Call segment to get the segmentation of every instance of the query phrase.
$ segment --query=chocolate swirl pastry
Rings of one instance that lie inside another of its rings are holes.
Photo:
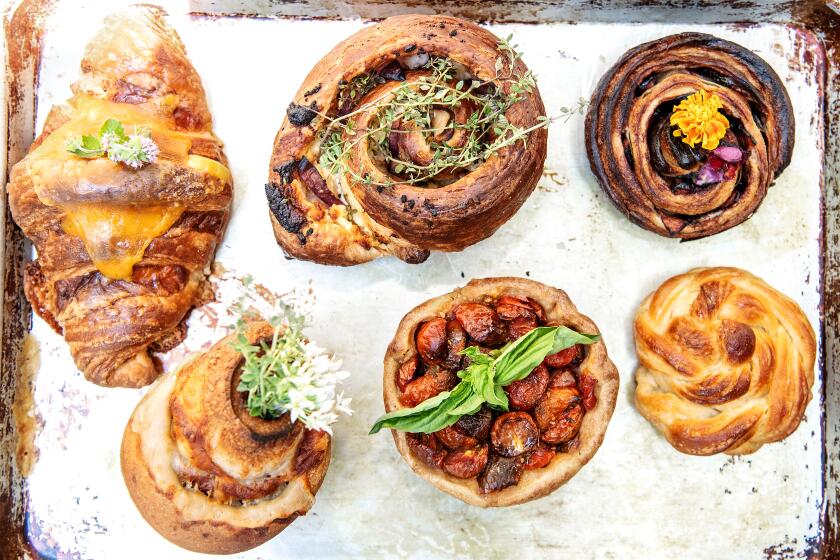
[[[765,444],[782,440],[797,429],[811,398],[816,354],[815,334],[803,312],[795,302],[748,272],[735,268],[708,268],[693,270],[669,279],[642,303],[635,320],[635,339],[640,365],[637,369],[635,399],[637,408],[680,452],[697,455],[752,453]]]
[[[291,422],[288,413],[276,419],[267,420],[249,415],[244,393],[236,390],[241,372],[242,356],[230,345],[236,335],[230,335],[178,370],[162,377],[137,406],[124,432],[120,456],[123,476],[133,501],[146,521],[164,537],[181,547],[198,552],[228,554],[248,550],[270,539],[311,508],[330,462],[331,438],[326,432],[306,429],[298,422]],[[274,330],[267,322],[250,324],[245,334],[250,344],[270,339]]]
[[[603,76],[593,94],[585,123],[587,153],[593,173],[617,207],[637,225],[664,236],[693,239],[715,234],[745,221],[758,208],[772,182],[789,164],[794,143],[794,115],[787,92],[775,71],[754,53],[734,43],[704,34],[683,32],[632,48]],[[687,137],[671,124],[675,106],[701,100],[689,98],[702,90],[705,106],[687,115],[700,118],[720,109],[719,123],[726,123],[724,136],[689,145],[682,140]]]
[[[447,16],[408,15],[389,18],[346,39],[331,51],[310,72],[290,106],[275,141],[266,193],[276,239],[288,257],[338,265],[353,265],[391,254],[409,263],[424,262],[431,250],[459,251],[489,236],[515,213],[536,186],[545,159],[547,133],[543,124],[544,108],[530,71],[495,35],[470,22]]]
[[[26,267],[24,291],[34,310],[66,339],[75,362],[87,379],[101,385],[139,387],[150,383],[161,373],[149,353],[165,351],[178,344],[186,334],[185,317],[208,293],[204,271],[212,259],[228,221],[233,189],[221,142],[214,134],[202,82],[188,59],[180,39],[156,9],[137,8],[107,17],[104,27],[88,45],[81,66],[82,74],[72,88],[74,95],[67,103],[52,107],[43,130],[24,159],[13,167],[8,188],[10,208],[15,221],[37,249],[37,258]],[[144,129],[150,135],[141,141],[156,143],[154,161],[123,164],[103,156],[83,157],[70,152],[67,145],[84,136],[94,139],[104,122],[118,120],[127,135]]]
[[[576,345],[545,358],[529,375],[504,387],[511,410],[506,412],[484,406],[475,414],[461,417],[455,424],[430,434],[391,430],[398,450],[414,471],[439,489],[467,503],[483,507],[512,506],[547,495],[567,481],[588,462],[600,446],[616,403],[619,381],[618,372],[608,356],[603,340],[590,345]],[[540,326],[563,325],[579,332],[598,334],[597,328],[590,319],[579,313],[564,291],[518,277],[471,280],[466,286],[418,305],[403,318],[384,358],[384,396],[386,412],[415,406],[457,385],[457,372],[468,364],[460,353],[465,347],[478,345],[485,350],[499,348]]]

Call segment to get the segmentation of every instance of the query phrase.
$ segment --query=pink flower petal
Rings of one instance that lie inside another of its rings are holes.
[[[707,164],[702,167],[697,173],[694,179],[694,183],[699,186],[722,182],[723,178],[723,174],[721,170],[716,170]]]
[[[723,160],[730,163],[736,163],[741,161],[743,154],[739,148],[734,146],[721,146],[713,151],[713,154]]]

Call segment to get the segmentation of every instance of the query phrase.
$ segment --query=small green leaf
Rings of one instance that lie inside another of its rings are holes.
[[[128,140],[128,138],[124,130],[122,123],[118,120],[113,118],[108,118],[101,126],[99,132],[99,138],[101,139],[107,134],[114,136],[119,142],[124,142]]]

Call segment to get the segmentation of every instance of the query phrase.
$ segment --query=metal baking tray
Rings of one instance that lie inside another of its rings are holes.
[[[229,304],[247,273],[264,286],[263,298],[283,297],[311,314],[310,336],[339,355],[353,374],[346,387],[356,413],[336,424],[333,463],[312,511],[274,539],[240,558],[406,557],[411,558],[544,557],[642,558],[840,558],[840,379],[836,368],[840,355],[840,14],[832,2],[649,0],[543,0],[487,1],[174,0],[162,2],[205,83],[218,134],[225,142],[236,185],[233,219],[212,271],[218,300],[192,313],[188,341],[163,359],[167,368],[222,336]],[[581,116],[551,127],[546,169],[539,187],[520,211],[491,238],[457,254],[434,254],[425,264],[413,266],[389,258],[344,270],[284,259],[272,236],[263,193],[273,138],[289,102],[311,66],[338,41],[372,20],[409,12],[445,13],[483,22],[500,37],[512,33],[535,73],[549,115],[591,93],[599,77],[628,47],[674,32],[701,30],[735,41],[763,56],[783,78],[793,101],[797,125],[794,158],[749,222],[710,238],[682,244],[636,228],[611,206],[587,167]],[[382,411],[381,360],[400,318],[413,306],[478,276],[524,275],[566,290],[578,307],[598,324],[623,380],[617,407],[601,449],[577,477],[546,498],[516,507],[485,511],[462,504],[416,477],[398,455],[388,435],[366,436],[369,426]],[[30,312],[21,291],[22,267],[32,252],[4,208],[2,342],[0,360],[0,558],[137,559],[199,558],[168,543],[143,522],[127,495],[119,470],[118,451],[123,427],[143,390],[105,389],[87,383],[75,369],[63,341]],[[789,439],[746,457],[691,457],[676,453],[634,409],[632,317],[642,298],[668,277],[700,265],[740,265],[765,279],[801,304],[820,336],[818,375],[805,421]],[[106,14],[127,3],[114,0],[17,0],[8,5],[4,21],[7,40],[3,172],[22,157],[52,104],[68,97],[84,46]]]

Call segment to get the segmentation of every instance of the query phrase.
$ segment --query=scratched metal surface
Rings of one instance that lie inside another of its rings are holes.
[[[643,297],[670,276],[694,266],[737,265],[756,273],[799,302],[816,328],[819,318],[821,168],[823,143],[820,80],[822,54],[810,35],[776,23],[757,26],[554,24],[489,25],[500,37],[513,33],[527,64],[536,72],[548,114],[589,94],[600,76],[628,47],[679,30],[707,31],[742,44],[763,56],[783,78],[796,110],[797,140],[792,163],[769,193],[757,215],[743,225],[709,239],[680,244],[634,227],[610,205],[590,174],[582,141],[582,118],[551,126],[545,176],[528,202],[495,236],[459,254],[434,254],[424,265],[411,266],[390,258],[346,270],[284,260],[271,235],[263,192],[272,140],[289,102],[309,68],[338,41],[364,25],[360,20],[320,21],[185,17],[183,2],[163,2],[204,81],[220,138],[224,140],[237,187],[233,218],[213,276],[221,299],[192,315],[188,341],[165,360],[169,364],[222,336],[226,303],[236,295],[239,278],[248,273],[274,293],[284,294],[311,315],[311,337],[336,352],[353,375],[347,386],[356,414],[336,424],[333,462],[314,509],[275,539],[240,558],[382,557],[459,558],[542,555],[605,558],[728,558],[797,557],[809,553],[817,538],[821,501],[820,375],[805,421],[791,438],[744,458],[693,458],[675,452],[637,413],[632,404],[634,355],[631,331],[632,316]],[[417,478],[397,454],[389,435],[367,436],[367,428],[381,412],[381,358],[399,320],[412,306],[478,276],[524,275],[567,290],[580,309],[597,322],[623,379],[619,400],[604,443],[592,462],[567,484],[547,498],[510,509],[484,511],[461,504]],[[31,331],[38,353],[34,400],[41,427],[34,441],[39,455],[29,478],[29,539],[45,555],[65,558],[199,558],[167,543],[143,522],[127,495],[119,470],[118,451],[123,427],[142,391],[100,388],[87,383],[74,368],[62,339],[36,318]],[[85,44],[106,14],[122,1],[59,2],[47,25],[38,90],[37,131],[51,105],[67,98]]]

